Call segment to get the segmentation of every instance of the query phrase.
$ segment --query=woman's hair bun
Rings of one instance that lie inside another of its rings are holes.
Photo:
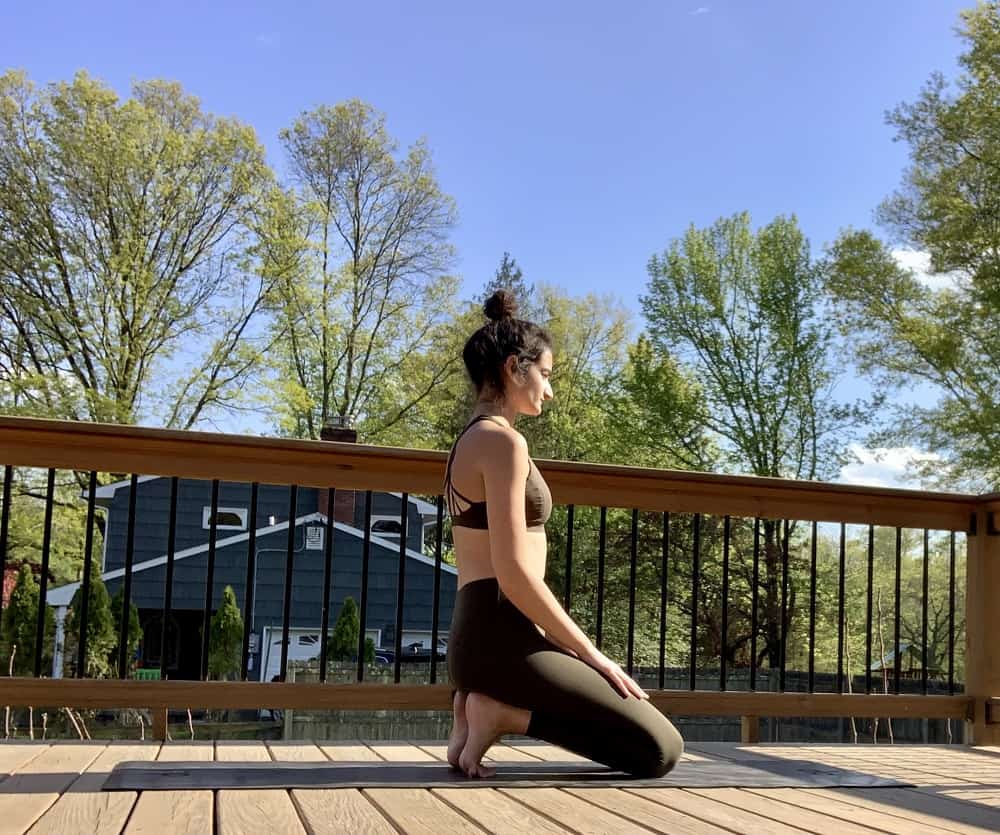
[[[495,292],[488,298],[484,304],[484,312],[487,318],[493,321],[499,321],[505,318],[513,318],[517,310],[517,303],[513,293],[507,290],[501,289]]]

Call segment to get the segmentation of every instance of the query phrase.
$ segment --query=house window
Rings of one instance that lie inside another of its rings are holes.
[[[215,517],[217,530],[234,530],[243,531],[247,529],[247,509],[235,507],[219,507]],[[203,508],[203,529],[210,530],[211,522],[211,507],[207,506]]]
[[[401,526],[399,516],[372,516],[371,533],[384,538],[398,540],[401,533]]]

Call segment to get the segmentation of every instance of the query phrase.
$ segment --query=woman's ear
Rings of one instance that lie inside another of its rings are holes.
[[[504,364],[505,371],[515,383],[521,383],[517,358],[516,354],[511,354],[505,359]]]

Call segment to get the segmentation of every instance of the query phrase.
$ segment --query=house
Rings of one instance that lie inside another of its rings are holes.
[[[327,489],[299,487],[294,510],[290,506],[289,487],[261,484],[258,491],[255,533],[255,570],[250,580],[253,590],[248,678],[267,681],[279,672],[289,525],[293,527],[293,563],[288,660],[315,658],[319,655],[328,503]],[[175,679],[199,679],[212,504],[212,482],[178,478],[171,612],[167,621],[166,674]],[[144,475],[137,480],[131,599],[138,609],[144,634],[140,652],[139,666],[159,668],[167,562],[171,478]],[[373,492],[366,633],[378,647],[393,646],[399,561],[401,493]],[[431,645],[435,559],[426,553],[427,528],[436,525],[437,507],[417,498],[408,497],[402,644]],[[231,585],[242,610],[246,597],[251,489],[250,484],[220,481],[217,507],[212,609],[220,605],[224,586]],[[331,631],[347,595],[360,603],[366,493],[339,489],[335,494],[329,624]],[[101,573],[112,596],[124,580],[131,484],[128,480],[97,488],[95,502],[105,515],[104,551],[100,556]],[[62,675],[63,623],[67,607],[80,582],[48,590],[47,600],[57,611],[57,649],[53,675]],[[446,641],[457,584],[456,570],[443,562],[440,585],[439,638]]]

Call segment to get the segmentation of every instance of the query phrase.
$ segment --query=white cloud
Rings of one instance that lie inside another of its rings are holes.
[[[698,16],[710,13],[710,7],[701,6],[694,9],[688,13],[692,16]]]
[[[861,460],[844,466],[841,470],[838,482],[858,485],[917,489],[921,488],[920,480],[916,475],[908,471],[908,465],[914,461],[940,460],[941,456],[911,447],[879,448],[870,449],[854,443],[850,450]]]
[[[912,271],[916,279],[925,286],[932,290],[949,289],[957,289],[961,278],[960,274],[954,272],[946,273],[931,273],[930,254],[923,251],[907,249],[893,249],[891,254],[898,264],[905,269]]]

